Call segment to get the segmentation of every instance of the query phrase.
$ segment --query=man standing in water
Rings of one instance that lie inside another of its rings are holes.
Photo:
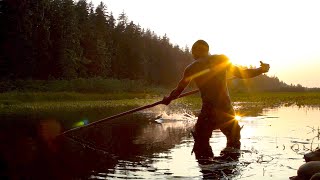
[[[227,87],[226,76],[228,70],[237,78],[251,78],[267,72],[269,69],[269,65],[265,64],[260,61],[261,65],[259,68],[253,69],[243,69],[231,64],[226,56],[222,55],[209,55],[209,45],[203,40],[197,40],[192,47],[192,54],[195,61],[185,69],[183,77],[176,88],[171,93],[168,97],[164,97],[163,104],[168,105],[171,101],[179,96],[192,79],[194,80],[201,93],[202,103],[202,108],[193,132],[193,136],[195,141],[193,149],[197,159],[214,157],[209,142],[213,129],[220,129],[227,139],[227,148],[233,148],[240,149],[240,127],[237,120],[235,120],[235,113],[231,103]]]

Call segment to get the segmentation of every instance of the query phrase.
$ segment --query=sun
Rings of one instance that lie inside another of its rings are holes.
[[[241,116],[237,115],[236,115],[234,119],[238,121],[242,120],[241,119]]]
[[[227,51],[225,54],[229,59],[232,64],[236,65],[247,66],[247,67],[254,66],[258,66],[260,61],[266,59],[260,54],[258,54],[253,52],[249,53],[250,52],[241,51],[241,49],[237,50]]]

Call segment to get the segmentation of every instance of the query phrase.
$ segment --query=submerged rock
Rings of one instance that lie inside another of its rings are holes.
[[[313,161],[320,161],[320,149],[317,150],[309,153],[308,153],[304,155],[304,158],[306,162]]]
[[[298,176],[291,177],[290,179],[293,180],[302,180],[306,179],[315,180],[320,180],[320,149],[317,150],[304,155],[304,160],[305,158],[306,163],[300,166],[297,172]]]
[[[312,162],[308,162],[300,166],[297,173],[298,173],[298,177],[304,179],[309,179],[315,175],[314,180],[315,179],[316,179],[320,177],[320,176],[315,174],[320,174],[320,161],[310,161]]]
[[[317,173],[313,175],[310,180],[320,180],[320,173]]]

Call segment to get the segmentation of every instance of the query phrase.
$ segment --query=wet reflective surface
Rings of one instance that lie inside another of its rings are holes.
[[[238,115],[244,116],[239,120],[242,127],[242,145],[239,158],[224,159],[218,158],[211,161],[198,162],[192,153],[193,139],[190,133],[196,120],[196,116],[191,113],[177,113],[173,112],[168,115],[158,109],[153,109],[101,124],[96,127],[92,127],[73,132],[65,136],[56,136],[65,129],[89,123],[91,118],[89,114],[79,113],[75,116],[64,117],[44,116],[25,117],[1,116],[2,123],[0,134],[0,163],[1,167],[0,174],[1,179],[107,179],[114,178],[137,179],[191,178],[198,179],[206,178],[217,179],[286,179],[295,175],[298,167],[304,163],[303,154],[317,148],[320,142],[318,138],[320,122],[319,118],[320,112],[319,108],[300,108],[295,106],[247,111],[237,110]],[[218,157],[221,151],[225,148],[226,140],[223,134],[218,130],[213,132],[210,141],[214,155]]]

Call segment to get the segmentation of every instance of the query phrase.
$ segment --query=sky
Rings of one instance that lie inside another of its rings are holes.
[[[234,64],[259,66],[259,60],[269,63],[271,67],[268,76],[276,76],[281,80],[289,84],[299,84],[309,87],[320,87],[320,81],[317,76],[320,69],[320,1],[314,0],[198,0],[102,0],[107,5],[108,12],[112,11],[116,19],[123,10],[127,15],[129,20],[141,25],[142,28],[149,28],[157,34],[162,36],[166,33],[172,44],[177,44],[181,47],[191,47],[194,42],[199,39],[203,39],[209,43],[211,54],[226,54]],[[97,5],[101,0],[93,0],[93,4]]]

